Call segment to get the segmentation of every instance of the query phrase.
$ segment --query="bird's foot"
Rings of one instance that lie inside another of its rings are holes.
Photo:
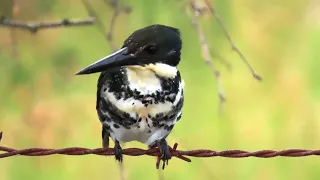
[[[118,160],[120,162],[124,161],[123,160],[123,151],[120,145],[119,141],[116,140],[115,143],[114,151],[116,160]]]
[[[160,151],[161,155],[159,158],[163,161],[163,164],[162,169],[164,169],[166,164],[167,166],[168,164],[168,162],[171,158],[172,157],[170,151],[169,147],[165,139],[161,139],[161,140],[157,142],[158,147]]]

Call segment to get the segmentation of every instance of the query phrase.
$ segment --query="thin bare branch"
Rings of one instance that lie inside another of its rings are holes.
[[[221,111],[221,107],[223,103],[226,99],[221,83],[221,73],[215,67],[212,60],[213,59],[209,49],[209,46],[206,41],[205,38],[204,34],[200,25],[199,26],[198,17],[200,15],[201,11],[199,11],[194,1],[191,1],[190,3],[192,11],[192,24],[193,26],[196,30],[197,31],[201,47],[202,52],[202,56],[205,62],[209,67],[213,73],[217,83],[218,92],[219,102],[219,108]]]
[[[105,3],[110,5],[113,9],[117,9],[117,8],[122,12],[127,13],[127,14],[131,12],[132,8],[129,6],[124,5],[120,3],[119,4],[119,0],[105,0]]]
[[[131,8],[123,8],[126,6],[121,6],[118,0],[105,0],[105,3],[111,6],[114,10],[114,12],[111,18],[110,24],[109,27],[109,32],[108,32],[106,37],[109,45],[111,49],[113,52],[117,50],[117,46],[115,45],[113,37],[114,37],[114,29],[116,21],[121,12],[121,11],[128,12],[128,14],[131,10]],[[120,175],[121,180],[125,180],[126,178],[126,172],[123,163],[119,163]],[[130,9],[130,11],[127,10]]]
[[[115,50],[116,52],[117,48],[113,40],[114,29],[115,23],[119,13],[119,9],[117,7],[114,12],[110,22],[109,31],[107,35],[107,39],[110,47],[114,52]]]
[[[123,163],[124,162],[118,162],[118,164],[120,172],[120,178],[121,180],[125,180],[126,178],[126,174],[125,169]]]
[[[114,37],[114,29],[116,21],[119,16],[121,12],[128,13],[132,12],[131,11],[131,7],[123,5],[118,1],[120,0],[105,0],[105,3],[114,9],[114,12],[111,18],[110,24],[109,27],[109,31],[107,35],[107,39],[110,47],[113,51],[116,51],[117,49],[116,45],[115,45],[113,37]]]
[[[232,69],[232,66],[230,62],[219,54],[213,51],[210,51],[211,55],[212,55],[213,59],[215,58],[219,60],[224,66],[226,66],[227,69],[230,70]]]
[[[158,180],[164,180],[164,176],[163,171],[162,172],[159,168],[158,173]]]
[[[108,33],[107,31],[102,20],[98,17],[96,12],[93,7],[89,4],[87,0],[82,0],[82,2],[88,13],[88,14],[97,18],[97,22],[98,28],[101,34],[103,34],[107,41],[112,51],[116,51],[117,47],[114,41],[114,29],[116,21],[121,12],[130,13],[131,11],[131,7],[125,6],[120,4],[118,0],[105,0],[104,2],[112,8],[114,9],[114,12],[111,18]],[[120,176],[121,180],[125,180],[126,178],[126,174],[125,169],[122,163],[119,163]]]
[[[18,52],[17,42],[16,33],[14,29],[10,29],[11,46],[12,48],[12,58],[13,56],[16,60],[18,58],[18,54],[19,50]]]
[[[110,23],[109,29],[108,33],[107,31],[102,20],[98,17],[96,12],[94,9],[87,0],[82,0],[82,2],[89,15],[92,16],[96,17],[97,21],[98,30],[99,30],[101,34],[103,34],[107,41],[112,51],[116,51],[117,49],[117,47],[114,42],[114,29],[116,21],[121,12],[128,13],[132,12],[131,11],[131,7],[122,5],[118,0],[105,0],[104,2],[112,8],[114,9],[114,12],[111,18]]]
[[[82,0],[82,4],[83,4],[86,10],[90,17],[91,16],[96,18],[96,24],[98,28],[98,29],[102,35],[103,34],[106,38],[106,30],[103,23],[101,19],[99,18],[98,17],[94,9],[87,0]]]
[[[215,10],[209,1],[210,0],[204,0],[207,6],[214,17],[216,18],[219,25],[223,31],[224,34],[232,48],[232,50],[236,52],[245,64],[252,74],[254,78],[260,81],[262,80],[262,78],[254,69],[248,61],[235,44],[231,38],[222,21],[219,15]]]
[[[117,48],[113,40],[114,32],[114,28],[117,18],[119,15],[121,11],[121,6],[120,8],[119,1],[117,0],[111,0],[107,1],[108,0],[104,1],[111,6],[114,10],[114,12],[111,18],[110,24],[109,27],[109,31],[107,35],[107,39],[110,47],[113,51],[116,51]]]
[[[13,56],[15,60],[17,60],[19,56],[18,45],[17,45],[18,40],[16,35],[17,33],[16,34],[16,29],[9,28],[11,29],[9,29],[10,33],[11,42],[12,54],[12,58]],[[14,7],[16,6],[16,2],[17,1],[13,0],[10,2],[12,3],[11,6],[11,18],[14,19],[15,15]]]
[[[4,17],[1,17],[0,20],[0,26],[10,28],[14,28],[26,30],[30,31],[31,33],[35,33],[39,30],[42,29],[46,29],[62,27],[69,27],[78,26],[91,25],[94,23],[95,19],[96,18],[91,17],[83,19],[66,19],[55,21],[32,22],[26,22],[18,20],[14,20],[8,19]]]

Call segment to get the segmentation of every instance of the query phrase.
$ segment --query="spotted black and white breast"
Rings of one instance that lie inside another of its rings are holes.
[[[109,132],[112,139],[122,142],[137,141],[150,145],[157,140],[164,138],[170,133],[174,126],[181,118],[182,112],[182,108],[184,101],[183,91],[184,83],[181,79],[178,69],[173,77],[163,77],[156,73],[150,68],[132,67],[134,68],[122,68],[107,72],[102,73],[99,79],[102,83],[98,84],[97,105],[97,109],[100,120],[104,128]]]

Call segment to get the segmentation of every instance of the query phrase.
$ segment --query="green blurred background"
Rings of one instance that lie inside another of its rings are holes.
[[[320,149],[320,70],[320,0],[273,0],[267,1],[245,0],[218,0],[212,1],[236,44],[263,78],[262,83],[255,80],[236,54],[231,49],[215,19],[210,14],[201,17],[200,24],[211,49],[232,63],[232,71],[228,70],[219,59],[215,58],[214,63],[221,72],[222,83],[227,99],[220,114],[215,79],[201,56],[198,34],[192,26],[189,13],[184,11],[188,2],[183,0],[129,0],[121,2],[133,9],[129,14],[122,13],[116,22],[114,38],[116,46],[120,47],[124,39],[135,30],[154,23],[169,25],[180,28],[184,44],[181,63],[179,67],[185,82],[185,105],[182,119],[168,138],[170,145],[178,141],[180,149],[197,149],[202,148],[219,150],[234,149],[252,150],[269,149],[277,150],[291,148]],[[96,148],[101,146],[101,126],[96,114],[95,108],[96,82],[99,74],[87,76],[74,76],[75,71],[112,52],[103,34],[94,26],[77,27],[42,30],[35,34],[23,30],[0,28],[0,131],[5,132],[1,145],[16,148],[42,147],[47,148],[79,147]],[[192,158],[192,164],[173,158],[163,173],[163,179],[233,179],[258,180],[269,179],[275,180],[292,179],[320,179],[319,165],[320,161],[318,157],[260,159],[256,158],[230,159],[218,157],[214,158]],[[0,160],[0,180],[18,180],[23,179],[44,180],[120,179],[119,168],[113,157],[85,156],[68,156],[55,155],[44,157],[13,157]],[[88,13],[80,0],[13,0],[0,0],[0,9],[7,17],[22,20],[54,20],[66,18],[88,18]],[[135,157],[124,156],[125,175],[127,179],[158,179],[158,172],[155,168],[155,158],[147,156]],[[91,4],[108,30],[112,14],[114,10],[102,0],[95,1],[91,0]],[[146,148],[141,144],[132,142],[124,146]]]

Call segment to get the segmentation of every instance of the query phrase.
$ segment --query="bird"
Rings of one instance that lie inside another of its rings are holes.
[[[123,162],[123,151],[120,144],[132,141],[137,141],[146,145],[150,148],[154,148],[158,147],[161,155],[160,157],[163,162],[163,168],[171,158],[170,148],[166,140],[168,136],[182,116],[182,110],[184,103],[184,82],[177,67],[181,59],[182,41],[179,29],[170,26],[158,24],[154,24],[137,30],[130,35],[124,42],[122,47],[113,53],[91,64],[77,72],[76,75],[83,75],[95,73],[100,73],[97,85],[97,89],[96,110],[102,126],[102,145],[105,149],[109,147],[109,136],[114,142],[114,152],[116,160]]]

